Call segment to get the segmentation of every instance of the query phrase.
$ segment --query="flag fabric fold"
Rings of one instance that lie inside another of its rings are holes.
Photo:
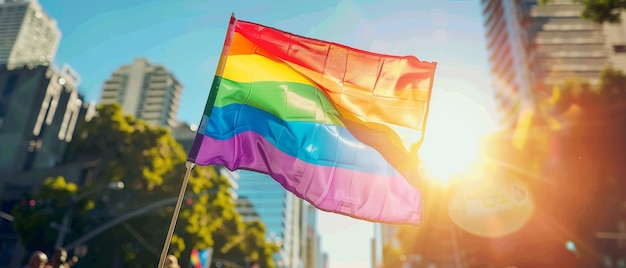
[[[245,169],[268,174],[286,189],[320,209],[370,221],[394,224],[420,225],[422,220],[422,196],[415,183],[419,179],[417,153],[424,134],[436,63],[421,61],[412,56],[396,56],[373,53],[330,42],[307,38],[257,24],[238,20],[232,16],[220,63],[195,140],[189,155],[189,161],[200,165],[221,164],[232,170]]]

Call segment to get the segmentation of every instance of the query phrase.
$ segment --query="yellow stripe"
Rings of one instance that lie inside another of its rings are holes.
[[[256,54],[229,55],[223,75],[223,77],[233,81],[246,83],[263,81],[286,82],[293,82],[316,86],[313,82],[284,63]]]

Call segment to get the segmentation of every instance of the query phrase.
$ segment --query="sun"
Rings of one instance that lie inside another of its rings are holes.
[[[446,183],[455,174],[468,170],[473,163],[480,160],[480,145],[482,137],[495,130],[495,124],[487,109],[482,105],[468,97],[458,93],[438,91],[433,91],[427,125],[424,140],[420,150],[421,168],[427,174],[424,178]]]

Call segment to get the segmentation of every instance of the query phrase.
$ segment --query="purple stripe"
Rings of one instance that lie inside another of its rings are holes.
[[[242,132],[227,140],[218,140],[204,136],[196,160],[198,165],[221,164],[232,170],[241,169],[247,169],[268,174],[278,182],[287,190],[322,210],[342,214],[356,218],[392,224],[404,224],[420,226],[422,217],[421,193],[400,176],[385,176],[326,166],[320,166],[307,163],[284,153],[274,147],[260,135],[253,132]]]

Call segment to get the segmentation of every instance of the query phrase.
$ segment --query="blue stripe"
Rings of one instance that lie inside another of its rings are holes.
[[[311,164],[336,167],[380,175],[393,176],[399,175],[397,171],[383,158],[379,152],[358,140],[344,127],[316,122],[292,121],[285,121],[268,112],[248,105],[236,104],[230,104],[223,107],[214,107],[206,128],[198,130],[201,134],[216,139],[224,140],[229,139],[241,132],[252,131],[260,134],[281,151],[289,155]],[[252,151],[256,148],[248,148]]]

